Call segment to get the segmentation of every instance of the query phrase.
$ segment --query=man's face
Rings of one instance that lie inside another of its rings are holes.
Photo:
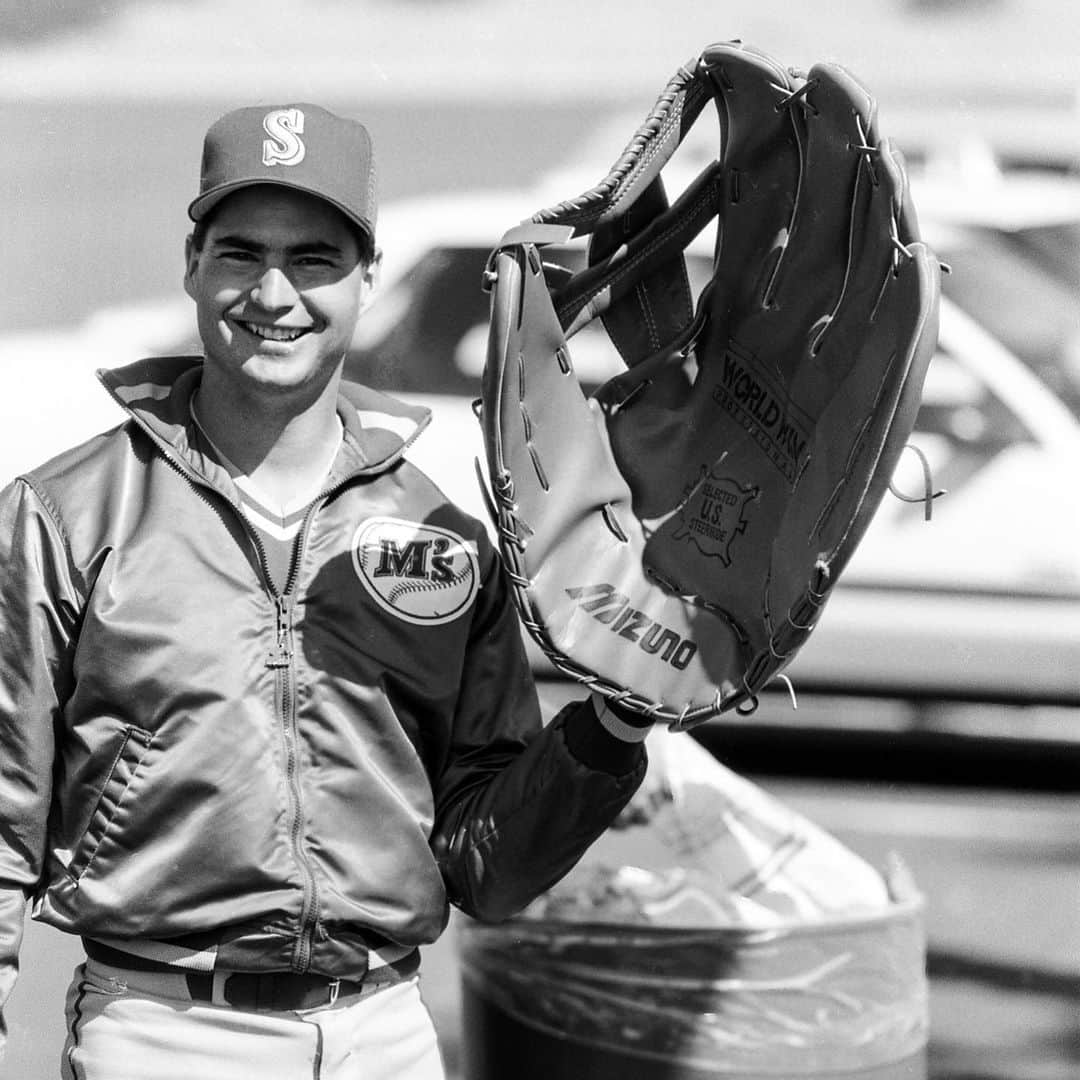
[[[345,217],[325,201],[285,187],[258,185],[240,190],[224,199],[212,217],[200,249],[188,245],[185,289],[196,303],[199,329],[206,355],[208,377],[228,381],[241,393],[279,394],[302,390],[319,391],[338,370],[352,336],[357,319],[372,295],[379,259],[367,265],[361,260],[358,242]]]

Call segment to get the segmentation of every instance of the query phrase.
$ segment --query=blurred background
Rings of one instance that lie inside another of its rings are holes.
[[[931,992],[930,1076],[958,1080],[1080,1076],[1080,391],[1080,8],[1051,0],[837,0],[827,3],[588,0],[165,0],[0,0],[0,187],[3,287],[0,291],[0,482],[120,418],[92,371],[151,353],[195,348],[192,312],[181,288],[182,254],[205,128],[224,111],[243,104],[311,100],[365,120],[377,141],[386,283],[349,356],[350,374],[432,402],[438,418],[416,453],[450,495],[480,512],[471,458],[479,443],[469,404],[477,391],[485,313],[478,272],[501,231],[540,208],[580,193],[604,176],[674,71],[712,42],[741,38],[796,69],[835,59],[860,77],[878,97],[880,126],[906,152],[926,237],[947,267],[941,336],[914,438],[944,489],[928,524],[922,509],[888,497],[812,639],[791,668],[799,709],[782,693],[767,695],[754,718],[716,720],[694,734],[722,761],[755,779],[874,861],[899,850],[926,894]],[[10,1014],[11,1050],[1,1075],[27,1080],[53,1076],[62,1038],[62,993],[79,953],[72,943],[32,925]],[[453,928],[427,959],[425,986],[456,1080],[461,1068],[460,990]],[[573,692],[536,661],[549,710]],[[896,485],[917,494],[923,485],[920,461],[903,459]],[[691,271],[708,269],[708,249],[691,253]]]

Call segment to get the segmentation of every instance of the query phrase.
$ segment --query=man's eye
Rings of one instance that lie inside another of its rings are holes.
[[[226,261],[246,263],[252,261],[255,257],[253,253],[239,249],[224,249],[218,252],[218,258]]]

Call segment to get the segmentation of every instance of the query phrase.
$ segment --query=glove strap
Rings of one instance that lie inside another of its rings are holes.
[[[574,229],[567,225],[539,224],[531,220],[527,220],[509,229],[502,237],[496,249],[524,244],[533,244],[539,246],[550,244],[565,244],[574,236]]]
[[[695,58],[676,72],[657,100],[650,114],[638,129],[606,177],[582,195],[537,212],[531,219],[536,222],[573,225],[577,236],[593,232],[597,226],[622,213],[625,206],[632,204],[661,172],[713,94],[699,62],[699,58]]]

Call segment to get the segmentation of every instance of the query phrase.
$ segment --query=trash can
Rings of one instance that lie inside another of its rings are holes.
[[[492,927],[466,921],[460,929],[465,1080],[547,1080],[582,1077],[591,1080],[758,1080],[769,1077],[802,1080],[925,1080],[928,1013],[922,900],[915,897],[871,914],[755,929],[729,928],[691,929],[518,918]]]

